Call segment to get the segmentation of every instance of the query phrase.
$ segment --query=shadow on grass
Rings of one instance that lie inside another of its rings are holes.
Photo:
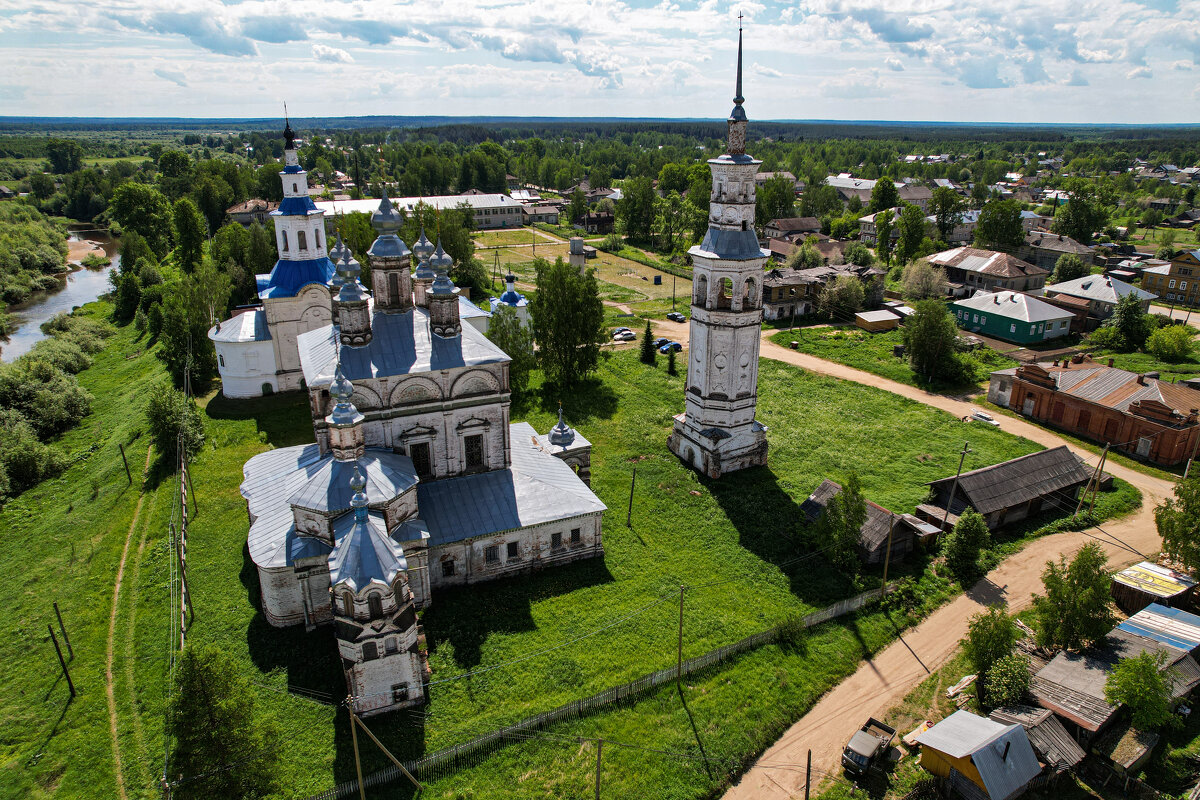
[[[727,518],[737,531],[740,545],[765,561],[775,564],[789,577],[791,592],[807,604],[820,607],[853,594],[855,590],[851,578],[833,567],[821,555],[810,555],[817,549],[810,540],[811,532],[801,521],[805,518],[798,503],[780,485],[775,473],[768,467],[756,467],[728,474],[716,480],[700,475],[699,480],[716,500]]]
[[[556,413],[560,400],[563,404],[565,421],[572,426],[596,419],[609,419],[617,412],[619,398],[615,391],[598,377],[591,377],[570,386],[563,387],[547,383],[512,398],[511,415],[515,418],[523,418],[535,409],[549,413]]]
[[[571,593],[583,588],[608,583],[614,580],[602,558],[592,558],[515,577],[437,591],[430,606],[423,612],[422,621],[430,652],[434,652],[445,643],[452,646],[455,660],[463,669],[472,669],[480,663],[482,645],[492,633],[507,633],[535,630],[530,608],[534,602],[550,597]]]
[[[422,756],[425,752],[425,718],[421,708],[395,711],[379,716],[366,718],[361,721],[389,752],[402,762]],[[351,723],[347,710],[343,707],[338,709],[333,724],[335,752],[333,770],[335,784],[355,780],[357,776],[353,740],[350,729]],[[356,732],[359,755],[364,779],[374,772],[393,766],[392,762],[360,727]],[[415,796],[418,789],[406,778],[402,776],[368,791],[368,796],[374,798],[401,798],[406,800]],[[351,797],[359,796],[356,791]]]
[[[266,441],[277,448],[301,444],[310,444],[313,440],[312,419],[307,395],[301,392],[287,392],[260,398],[241,400],[232,400],[219,393],[210,399],[204,410],[209,418],[223,420],[253,420],[260,435],[265,434]]]

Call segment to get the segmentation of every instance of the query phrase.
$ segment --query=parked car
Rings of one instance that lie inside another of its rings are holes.
[[[896,733],[896,729],[888,726],[874,718],[869,718],[859,731],[855,733],[845,747],[841,761],[844,768],[853,774],[861,775],[867,772],[876,759],[887,751]]]
[[[635,341],[637,337],[633,332],[628,330],[623,332],[614,334],[613,339],[615,341]]]
[[[981,410],[973,409],[969,418],[974,421],[980,421],[995,427],[1000,427],[1000,423],[993,417],[989,414]]]
[[[614,329],[612,333],[615,336],[622,333],[628,332],[632,332],[630,328],[622,326],[623,327],[618,327]]]
[[[673,311],[666,315],[667,319],[672,321],[681,323],[686,321],[686,317],[681,313]]]
[[[660,348],[671,341],[665,337],[658,337],[653,342],[653,346],[656,348]]]
[[[678,352],[682,350],[682,346],[680,343],[673,341],[669,341],[659,347],[658,349],[660,353],[666,354],[672,351]]]

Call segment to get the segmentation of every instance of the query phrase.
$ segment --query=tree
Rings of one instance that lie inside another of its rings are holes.
[[[33,427],[25,416],[15,409],[0,407],[0,482],[0,506],[10,495],[15,495],[62,471],[68,463],[59,448],[41,443]]]
[[[562,386],[577,382],[597,367],[600,346],[602,341],[603,307],[593,269],[583,274],[559,257],[553,264],[541,259],[535,261],[537,289],[530,301],[534,335],[539,347],[539,360],[549,381]]]
[[[1050,283],[1060,283],[1083,277],[1090,274],[1090,270],[1078,255],[1073,253],[1065,253],[1057,259],[1053,274],[1050,279]]]
[[[1114,328],[1124,349],[1132,351],[1140,349],[1146,344],[1153,325],[1150,315],[1143,313],[1139,300],[1131,293],[1118,300],[1111,317],[1105,325]]]
[[[913,262],[904,268],[902,278],[903,294],[908,298],[920,300],[945,297],[948,285],[947,277],[943,269],[933,266],[926,260],[922,259]]]
[[[510,357],[509,373],[510,387],[514,394],[523,393],[527,387],[529,375],[536,364],[533,337],[528,327],[522,323],[515,309],[505,304],[500,304],[489,322],[487,333],[487,337]]]
[[[40,200],[44,200],[52,196],[55,190],[55,180],[45,173],[41,172],[35,172],[29,175],[30,189],[35,198]]]
[[[862,267],[870,266],[874,261],[874,257],[868,247],[861,242],[855,241],[849,243],[845,248],[843,252],[843,257],[847,263]]]
[[[269,273],[277,260],[277,256],[274,239],[261,224],[256,222],[249,227],[249,238],[246,248],[246,266],[249,272],[254,275]]]
[[[841,321],[852,321],[855,314],[863,308],[866,293],[862,283],[855,275],[838,275],[835,280],[824,285],[819,293],[817,303],[818,311],[829,319]]]
[[[1070,200],[1056,213],[1052,228],[1055,233],[1066,235],[1084,244],[1091,244],[1096,232],[1102,230],[1107,222],[1107,215],[1093,185],[1077,180],[1070,189]]]
[[[687,173],[687,196],[700,211],[703,218],[707,217],[709,210],[712,180],[710,167],[703,162],[689,166]]]
[[[1194,345],[1192,337],[1186,326],[1180,325],[1169,325],[1153,331],[1148,338],[1145,346],[1146,350],[1160,360],[1171,362],[1179,362],[1187,360],[1190,356]]]
[[[1146,651],[1134,657],[1121,659],[1107,679],[1104,690],[1105,699],[1112,706],[1126,705],[1131,711],[1133,728],[1143,731],[1153,731],[1163,727],[1175,727],[1181,722],[1173,712],[1171,688],[1168,677],[1164,672],[1165,654]]]
[[[824,513],[820,530],[823,548],[830,563],[846,572],[857,573],[860,565],[857,549],[862,527],[866,521],[867,514],[866,503],[857,474],[852,472],[841,491],[829,500]]]
[[[622,226],[627,237],[635,241],[646,242],[650,241],[655,219],[655,202],[657,198],[651,180],[645,177],[628,179],[623,186],[623,197],[617,204],[617,220]]]
[[[978,563],[981,552],[990,545],[990,533],[984,518],[972,508],[968,507],[961,516],[950,533],[943,541],[942,553],[950,570],[961,583],[966,584],[978,575]]]
[[[182,798],[207,798],[216,797],[245,798],[266,796],[275,792],[278,759],[277,736],[273,723],[257,711],[254,691],[231,657],[216,645],[189,645],[180,656],[175,673],[176,685],[169,717],[175,743],[170,761],[169,774],[184,777],[174,794]]]
[[[203,215],[210,231],[216,231],[224,223],[226,216],[226,210],[233,202],[234,196],[233,191],[227,182],[219,176],[203,175],[197,182],[192,193],[193,199],[197,207]]]
[[[1016,705],[1021,701],[1029,686],[1030,680],[1030,658],[1022,653],[1013,653],[1002,658],[992,664],[982,685],[984,698],[987,704],[995,708]]]
[[[574,223],[582,219],[588,212],[588,205],[586,196],[582,190],[577,189],[571,194],[567,215],[569,223]]]
[[[203,417],[194,400],[165,382],[152,388],[146,410],[147,419],[154,444],[160,455],[172,463],[179,457],[180,449],[189,459],[197,454],[204,443],[205,435]]]
[[[934,224],[942,241],[948,241],[951,234],[956,226],[961,224],[965,207],[965,202],[954,189],[944,186],[938,186],[932,190],[932,194],[929,206],[929,210],[934,219]]]
[[[660,235],[663,249],[670,251],[679,246],[681,238],[686,245],[686,238],[696,229],[700,212],[689,200],[680,196],[677,192],[671,191],[664,196],[655,200],[655,229]]]
[[[192,274],[187,275],[164,296],[160,336],[162,347],[159,353],[176,385],[182,387],[188,379],[194,392],[203,392],[217,374],[217,361],[213,343],[208,338],[206,331],[226,313],[232,289],[229,277],[205,263]]]
[[[656,365],[656,352],[653,340],[650,320],[646,318],[645,327],[641,341],[639,358],[642,363],[652,366]]]
[[[907,263],[918,255],[922,248],[922,242],[926,237],[926,222],[925,215],[918,206],[909,204],[904,206],[897,223],[899,238],[896,244],[896,254],[901,263]]]
[[[676,351],[673,349],[668,350],[667,374],[671,376],[677,376]]]
[[[1060,556],[1058,562],[1048,561],[1042,576],[1045,596],[1035,595],[1033,601],[1038,644],[1043,646],[1078,650],[1102,638],[1112,628],[1114,616],[1110,606],[1110,578],[1106,569],[1107,561],[1102,549],[1095,543],[1089,543],[1080,549],[1068,564],[1065,556]]]
[[[795,212],[795,186],[792,180],[782,175],[776,175],[765,181],[761,188],[756,191],[756,223],[760,226],[764,226],[774,219],[791,218]]]
[[[76,172],[82,169],[84,151],[81,145],[74,140],[58,139],[51,139],[46,142],[46,153],[49,160],[52,172],[56,174],[66,174]]]
[[[1015,200],[992,199],[983,205],[975,232],[974,243],[980,247],[1008,252],[1014,251],[1024,243],[1025,235],[1021,219],[1021,207]]]
[[[891,235],[893,227],[893,213],[890,209],[876,213],[875,219],[877,244],[876,249],[877,257],[884,262],[885,266],[890,268],[892,245]]]
[[[966,377],[967,366],[956,353],[957,327],[952,316],[943,303],[937,300],[922,300],[915,304],[914,313],[910,316],[902,330],[902,338],[914,373],[928,381],[940,380],[953,381]]]
[[[279,176],[284,166],[282,163],[275,162],[262,165],[254,172],[255,192],[256,196],[266,200],[280,202],[283,198],[283,185]]]
[[[673,191],[682,193],[688,189],[688,167],[682,164],[673,162],[668,162],[660,169],[658,177],[658,190],[664,194]]]
[[[985,678],[991,667],[1001,659],[1011,655],[1019,632],[1013,618],[1006,612],[1000,603],[988,607],[987,611],[975,614],[968,620],[968,634],[964,642],[964,651],[978,677],[977,685],[982,686]]]
[[[971,199],[973,204],[978,207],[982,207],[988,199],[989,192],[986,184],[982,181],[976,181],[971,188]]]
[[[819,250],[812,243],[805,242],[798,248],[788,255],[784,262],[784,267],[794,269],[805,269],[817,267],[824,265],[824,260]]]
[[[1200,568],[1200,468],[1193,464],[1187,479],[1179,480],[1173,489],[1174,497],[1166,500],[1155,508],[1155,522],[1163,543],[1163,551],[1193,571]]]
[[[867,208],[867,213],[874,213],[899,206],[901,202],[898,189],[890,179],[882,178],[875,183],[871,193],[871,198]]]
[[[192,170],[191,160],[187,153],[180,150],[170,149],[162,151],[158,160],[158,166],[161,176],[165,178],[183,178],[190,177]]]
[[[113,217],[125,231],[133,231],[144,238],[158,261],[164,258],[171,249],[171,242],[174,236],[172,207],[165,195],[153,186],[130,181],[121,184],[114,193],[109,207]]]
[[[184,197],[175,203],[173,211],[173,219],[177,243],[177,257],[180,268],[187,273],[192,273],[203,259],[205,241],[208,233],[205,220],[191,199]]]

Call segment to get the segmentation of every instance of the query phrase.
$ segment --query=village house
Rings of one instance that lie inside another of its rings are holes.
[[[523,203],[522,207],[523,211],[523,221],[526,225],[531,224],[542,223],[554,225],[558,225],[559,215],[559,210],[557,206],[548,204]]]
[[[976,293],[972,298],[955,300],[949,307],[960,329],[1019,344],[1043,341],[1068,334],[1075,317],[1072,313],[1031,296],[1009,290],[993,293]]]
[[[577,226],[581,226],[586,233],[597,235],[606,235],[613,232],[615,221],[613,213],[609,212],[589,212],[577,220],[573,221]]]
[[[983,516],[989,528],[994,529],[1035,515],[1045,509],[1058,510],[1074,510],[1079,491],[1092,479],[1092,472],[1065,445],[1040,451],[997,464],[930,482],[930,498],[916,509],[917,517],[949,531],[969,506]]]
[[[870,501],[866,501],[866,519],[861,527],[856,548],[860,559],[866,564],[882,564],[887,556],[889,536],[891,541],[891,563],[900,560],[915,548],[919,522],[910,515],[896,514]],[[799,507],[810,525],[818,523],[824,515],[829,503],[842,492],[844,487],[826,478],[817,488]]]
[[[1064,296],[1076,298],[1087,302],[1089,316],[1099,319],[1106,319],[1111,315],[1119,301],[1124,297],[1131,294],[1136,297],[1143,312],[1148,312],[1150,302],[1158,296],[1108,276],[1087,275],[1079,278],[1046,286],[1044,292],[1047,298]]]
[[[1024,705],[1015,705],[993,709],[988,718],[1005,725],[1018,724],[1022,726],[1038,758],[1045,766],[1048,775],[1058,775],[1074,769],[1087,755],[1059,720],[1049,709]]]
[[[1040,230],[1027,230],[1024,244],[1017,249],[1016,256],[1024,260],[1052,272],[1059,258],[1064,254],[1071,253],[1079,256],[1085,265],[1093,265],[1095,261],[1095,247],[1084,245],[1065,235],[1051,233]]]
[[[1191,306],[1200,305],[1200,249],[1180,253],[1166,265],[1145,268],[1142,275],[1142,290],[1156,294],[1170,303]]]
[[[1005,289],[1032,292],[1042,288],[1049,270],[1031,264],[1009,254],[970,247],[960,247],[929,256],[928,260],[931,265],[944,268],[949,282],[962,288],[955,293],[961,295],[979,291],[993,292]]]
[[[850,264],[802,269],[786,268],[775,268],[767,271],[764,280],[763,310],[765,319],[774,320],[807,314],[815,311],[819,294],[825,284],[841,275],[851,275],[863,282],[868,292],[869,305],[876,305],[882,301],[882,295],[870,297],[872,291],[881,291],[881,287],[875,287],[874,280],[885,273],[872,267],[860,267]]]
[[[391,202],[407,216],[411,216],[418,204],[427,205],[439,211],[454,208],[465,207],[471,217],[474,228],[480,230],[520,227],[524,224],[524,210],[521,204],[506,194],[490,193],[392,198]],[[372,214],[380,204],[377,199],[318,201],[314,205],[329,216],[354,212]]]
[[[1081,437],[1112,444],[1115,449],[1164,466],[1180,464],[1195,454],[1200,438],[1200,392],[1181,384],[1175,384],[1087,360],[1065,360],[1061,362],[1028,364],[991,373],[988,400]]]
[[[279,202],[269,201],[257,198],[253,198],[226,208],[226,213],[230,220],[247,227],[255,223],[266,225],[271,213],[279,207]]]
[[[859,241],[869,246],[874,247],[878,244],[877,227],[877,217],[885,211],[880,211],[859,218]],[[902,211],[901,207],[887,210],[891,214],[892,224],[889,238],[894,244],[899,238],[899,226],[895,223]]]
[[[779,176],[791,182],[794,191],[799,191],[802,185],[791,172],[785,171],[778,172],[764,172],[758,173],[755,177],[756,186],[760,188],[768,181]]]
[[[1041,774],[1041,767],[1021,724],[1004,724],[961,709],[918,735],[921,766],[932,774],[945,779],[953,794],[975,800],[1011,800],[1024,792],[1032,781]]]
[[[821,234],[821,221],[815,217],[794,217],[792,218],[773,219],[764,227],[764,238],[769,239],[780,239],[789,241],[802,240],[811,234]]]

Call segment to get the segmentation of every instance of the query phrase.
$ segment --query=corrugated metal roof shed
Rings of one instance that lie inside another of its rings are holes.
[[[1064,489],[1087,483],[1091,476],[1081,462],[1065,445],[1023,456],[995,465],[964,473],[959,477],[958,486],[975,510],[984,515],[1006,508],[1011,508]],[[927,484],[936,489],[952,485],[955,478],[947,477]]]
[[[1155,603],[1140,611],[1118,626],[1122,630],[1155,640],[1174,648],[1191,653],[1200,648],[1200,616]]]
[[[962,758],[968,755],[979,772],[991,800],[1006,800],[1019,794],[1042,771],[1023,727],[1018,724],[1007,725],[960,710],[923,733],[916,739],[922,746],[932,748],[952,758]]]
[[[1136,589],[1150,595],[1166,599],[1187,592],[1197,585],[1197,581],[1185,575],[1149,562],[1142,562],[1125,569],[1113,576],[1114,581]],[[1199,624],[1200,618],[1193,617]]]

